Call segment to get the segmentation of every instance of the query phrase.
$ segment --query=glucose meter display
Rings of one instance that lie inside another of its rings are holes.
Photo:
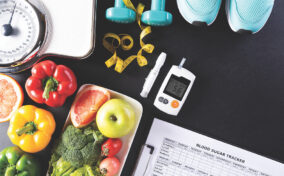
[[[181,101],[190,83],[190,80],[186,79],[183,77],[178,77],[172,74],[168,82],[164,91],[164,93],[165,93]]]

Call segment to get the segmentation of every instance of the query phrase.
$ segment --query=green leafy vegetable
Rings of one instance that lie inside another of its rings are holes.
[[[73,172],[70,176],[100,176],[96,174],[97,175],[95,175],[92,169],[89,165],[85,165],[85,166],[80,168]]]
[[[56,145],[53,151],[49,165],[49,171],[51,174],[51,176],[82,176],[100,176],[96,169],[92,170],[92,166],[94,168],[101,159],[101,144],[104,142],[105,138],[95,126],[89,126],[83,129],[76,129],[73,125],[69,125],[63,133],[62,135],[56,143]]]
[[[62,158],[60,158],[56,163],[54,166],[54,169],[52,174],[50,175],[53,176],[62,176],[66,173],[72,173],[75,169],[70,163],[70,162],[63,161],[65,160]]]

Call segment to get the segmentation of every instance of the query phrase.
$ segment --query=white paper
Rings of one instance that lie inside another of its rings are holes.
[[[174,125],[157,119],[155,119],[152,126],[146,143],[155,147],[155,150],[148,168],[146,175],[157,176],[284,176],[284,165],[278,162],[233,146],[191,131]]]

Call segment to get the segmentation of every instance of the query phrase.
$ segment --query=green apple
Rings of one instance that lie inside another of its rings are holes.
[[[103,135],[109,138],[119,138],[128,134],[133,128],[135,124],[136,119],[135,117],[135,113],[133,107],[127,102],[121,99],[112,99],[103,104],[102,106],[99,110],[96,116],[96,121],[98,128]]]

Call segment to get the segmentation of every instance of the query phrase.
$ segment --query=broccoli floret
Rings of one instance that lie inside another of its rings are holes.
[[[80,167],[82,166],[84,161],[83,158],[82,154],[80,150],[72,149],[68,150],[66,150],[66,152],[62,155],[63,159],[71,163],[72,166],[76,167]]]
[[[62,136],[62,140],[64,145],[65,146],[69,149],[82,149],[87,143],[86,135],[79,129],[78,129],[71,125],[69,125],[64,132]]]
[[[96,147],[95,147],[94,143],[90,143],[88,144],[82,149],[81,150],[82,155],[84,162],[85,160],[84,164],[91,165],[92,165],[99,160],[100,160],[101,154],[101,150]],[[89,154],[92,153],[92,155]]]
[[[93,136],[95,140],[95,145],[98,146],[102,144],[105,140],[106,139],[102,134],[100,131],[94,131],[93,134]]]
[[[90,126],[86,127],[83,131],[85,135],[89,135],[93,133],[94,129]]]
[[[98,144],[102,144],[106,139],[106,137],[102,135],[103,134],[99,131],[97,126],[96,123],[93,123],[91,124],[87,127],[84,129],[84,134],[86,134],[88,136],[92,134],[92,138],[94,142]]]
[[[57,143],[54,153],[57,153],[59,155],[63,155],[67,149],[64,145],[62,139],[60,138]]]
[[[92,165],[100,159],[101,148],[100,147],[101,143],[105,140],[105,138],[100,132],[95,130],[90,126],[89,126],[84,129],[78,129],[71,125],[69,125],[63,133],[62,138],[63,144],[66,149],[62,156],[65,160],[69,162],[75,167],[81,167],[86,164]],[[60,145],[57,146],[60,147]]]
[[[50,167],[53,168],[52,175],[58,166],[58,162],[61,158],[65,162],[69,164],[71,168],[80,168],[84,166],[84,165],[95,166],[97,162],[101,160],[101,144],[104,142],[105,138],[96,128],[91,125],[83,129],[76,129],[73,125],[69,125],[63,133],[61,137],[54,147],[53,151],[53,155],[51,155],[55,158],[50,161]],[[70,175],[71,171],[67,172],[68,171],[64,172]],[[55,176],[59,176],[56,173]],[[59,175],[62,176],[64,175]]]

